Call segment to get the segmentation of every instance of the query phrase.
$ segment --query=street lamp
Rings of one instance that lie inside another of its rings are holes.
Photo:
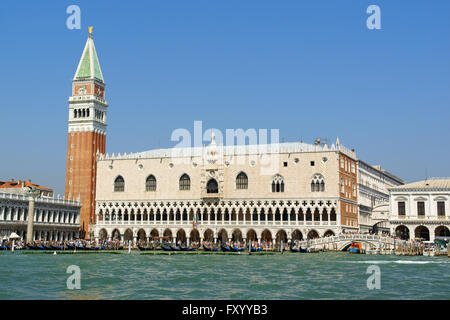
[[[12,240],[11,252],[14,253],[15,240],[17,240],[21,238],[20,236],[19,236],[14,232],[10,234],[9,239]]]

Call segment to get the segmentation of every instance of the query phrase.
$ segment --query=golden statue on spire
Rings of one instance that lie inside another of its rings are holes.
[[[89,35],[92,36],[92,32],[93,28],[92,26],[89,26],[88,30],[89,28]]]

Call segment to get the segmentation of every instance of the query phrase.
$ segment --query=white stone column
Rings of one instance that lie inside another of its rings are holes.
[[[29,197],[28,215],[27,230],[27,243],[31,243],[33,240],[33,235],[34,231],[33,229],[34,211],[35,201],[34,197]]]

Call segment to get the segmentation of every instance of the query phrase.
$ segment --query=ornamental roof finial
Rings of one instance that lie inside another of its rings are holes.
[[[89,37],[92,37],[92,33],[93,27],[91,26],[89,26],[88,30],[89,28]]]

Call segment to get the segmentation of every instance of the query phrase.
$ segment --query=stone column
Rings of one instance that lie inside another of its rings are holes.
[[[34,233],[33,229],[34,211],[35,201],[34,197],[30,197],[29,200],[28,212],[27,229],[27,237],[26,241],[27,243],[31,243],[33,240],[33,233]]]

